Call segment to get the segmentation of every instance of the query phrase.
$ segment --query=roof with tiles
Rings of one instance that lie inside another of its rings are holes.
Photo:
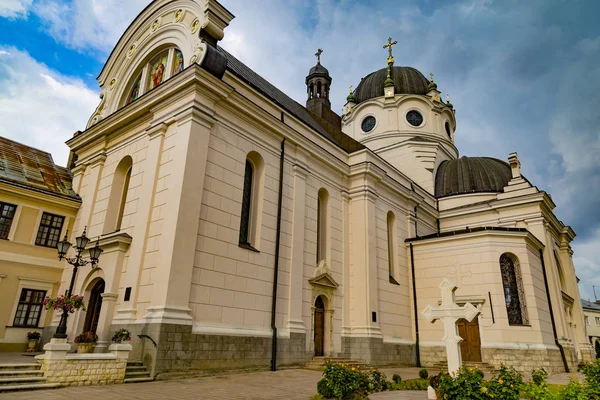
[[[592,302],[588,300],[581,299],[582,304],[582,308],[590,310],[592,310],[600,312],[600,304]]]
[[[68,169],[55,164],[51,154],[46,152],[11,140],[0,136],[0,182],[18,186],[40,192],[80,201],[80,197],[75,193],[72,187],[72,175]]]

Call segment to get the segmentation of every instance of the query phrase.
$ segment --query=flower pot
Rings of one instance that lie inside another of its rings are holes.
[[[36,339],[28,339],[27,350],[27,352],[36,352],[37,348],[38,340]]]
[[[80,354],[92,353],[93,351],[94,343],[79,343],[77,347],[77,353]]]

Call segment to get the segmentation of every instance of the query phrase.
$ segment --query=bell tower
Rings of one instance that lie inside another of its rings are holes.
[[[307,98],[306,107],[311,114],[316,117],[321,125],[326,126],[330,125],[337,130],[341,130],[341,117],[331,110],[331,103],[329,98],[332,79],[328,71],[321,63],[320,57],[324,50],[319,49],[315,55],[317,58],[317,64],[311,68],[305,82],[307,86]]]

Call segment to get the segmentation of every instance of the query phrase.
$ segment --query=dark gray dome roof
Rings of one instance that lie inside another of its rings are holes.
[[[313,75],[314,74],[320,74],[329,75],[329,74],[328,70],[319,63],[312,67],[309,72],[309,76]]]
[[[429,80],[426,79],[421,72],[414,68],[410,67],[394,66],[392,69],[392,77],[394,84],[396,94],[411,94],[426,95],[428,91]],[[354,95],[357,101],[357,104],[370,99],[383,96],[384,94],[384,84],[387,78],[387,67],[370,74],[363,78],[355,90]]]
[[[486,157],[468,157],[464,156],[458,159],[443,161],[438,168],[435,179],[435,197],[437,198],[454,195],[470,193],[489,192],[503,192],[503,188],[507,185],[512,176],[510,165],[508,163],[498,159]]]

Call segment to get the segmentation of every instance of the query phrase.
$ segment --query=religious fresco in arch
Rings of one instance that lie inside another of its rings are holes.
[[[165,74],[168,63],[168,51],[161,54],[150,63],[150,68],[148,76],[147,90],[150,90],[162,83],[165,78]]]
[[[140,93],[141,79],[141,72],[140,74],[134,82],[131,89],[127,99],[127,104],[131,103],[133,101],[138,98]]]
[[[180,72],[182,72],[184,68],[184,60],[183,55],[181,51],[176,49],[174,52],[174,57],[173,68],[171,76],[173,76]]]

